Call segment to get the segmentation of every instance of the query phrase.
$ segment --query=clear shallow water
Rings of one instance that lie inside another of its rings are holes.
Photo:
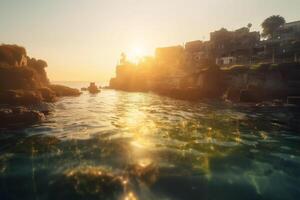
[[[228,105],[216,102],[191,102],[176,100],[151,94],[121,92],[110,90],[104,90],[99,95],[92,95],[85,93],[79,97],[62,99],[54,105],[54,109],[45,122],[25,129],[11,130],[1,130],[0,141],[0,199],[143,199],[293,199],[300,199],[300,143],[299,126],[300,112],[294,108],[260,108]]]

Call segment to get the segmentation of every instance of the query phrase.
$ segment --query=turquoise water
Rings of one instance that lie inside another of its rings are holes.
[[[258,107],[242,105],[234,105],[208,101],[198,102],[189,102],[163,97],[153,94],[131,93],[109,90],[103,90],[99,95],[92,95],[85,93],[79,97],[62,99],[54,104],[52,111],[45,122],[31,127],[9,130],[0,130],[0,200],[13,199],[123,199],[190,199],[194,200],[203,199],[300,199],[300,143],[299,126],[300,112],[296,108],[286,107]]]

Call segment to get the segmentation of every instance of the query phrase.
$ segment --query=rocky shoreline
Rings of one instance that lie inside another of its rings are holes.
[[[40,122],[44,120],[46,115],[50,113],[53,107],[51,105],[55,102],[61,97],[72,96],[72,97],[77,96],[81,94],[79,90],[59,85],[49,86],[49,88],[44,88],[36,90],[8,90],[0,92],[0,127],[8,127],[20,125],[29,125],[34,124]],[[49,89],[53,87],[55,89]]]
[[[288,98],[300,96],[300,63],[283,63],[281,64],[262,64],[254,66],[234,66],[224,69],[214,66],[205,68],[199,72],[182,77],[177,79],[179,83],[175,86],[168,83],[172,80],[169,76],[165,76],[158,79],[151,77],[135,78],[142,75],[137,71],[131,71],[129,72],[125,70],[121,71],[120,68],[124,68],[127,66],[118,66],[119,71],[116,78],[111,79],[109,88],[119,90],[138,92],[146,92],[150,91],[159,94],[179,99],[188,100],[215,99],[223,100],[232,102],[247,103],[252,103],[273,102],[271,101],[286,103]],[[294,104],[300,104],[297,101],[298,97],[293,99]]]
[[[28,125],[40,122],[44,120],[46,115],[51,111],[51,104],[59,99],[59,97],[72,96],[78,96],[82,93],[79,90],[60,85],[55,85],[51,84],[47,76],[46,70],[47,64],[45,61],[32,58],[27,56],[25,48],[15,45],[0,45],[0,127],[8,127],[22,125]]]

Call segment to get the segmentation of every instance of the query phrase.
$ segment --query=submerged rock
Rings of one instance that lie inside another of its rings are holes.
[[[15,108],[1,108],[0,111],[0,126],[3,127],[11,126],[16,125],[25,125],[32,124],[43,121],[45,119],[45,115],[42,113],[37,111],[33,111],[28,109],[24,107],[17,107]]]
[[[132,179],[137,179],[145,184],[150,185],[154,184],[158,178],[159,176],[159,170],[157,164],[155,163],[150,159],[141,159],[143,160],[139,160],[138,163],[133,164],[128,166],[128,171],[131,178]]]
[[[56,192],[51,193],[51,199],[76,199],[80,198],[85,199],[101,199],[105,200],[112,199],[119,199],[123,194],[125,190],[125,186],[123,178],[108,172],[100,168],[96,167],[80,167],[72,169],[66,171],[61,175],[58,176],[50,185],[50,189],[54,191],[62,191],[58,193]]]
[[[20,140],[17,144],[11,148],[13,149],[11,149],[13,153],[19,153],[32,155],[33,154],[37,155],[38,154],[48,153],[50,152],[57,153],[60,151],[58,147],[57,149],[57,146],[60,141],[59,139],[53,136],[39,135],[35,135]]]

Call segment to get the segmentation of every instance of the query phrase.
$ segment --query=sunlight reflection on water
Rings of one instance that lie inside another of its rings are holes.
[[[282,199],[277,196],[295,200],[300,193],[296,186],[300,184],[299,180],[300,154],[298,146],[300,139],[298,134],[299,128],[296,122],[291,123],[291,119],[299,119],[299,111],[286,108],[256,108],[248,106],[227,105],[216,102],[205,103],[180,101],[152,94],[132,93],[104,90],[99,95],[84,94],[75,98],[64,98],[55,104],[55,109],[48,117],[45,123],[22,130],[5,130],[1,137],[0,172],[0,189],[1,199],[52,199],[262,199]],[[18,188],[12,183],[18,182]]]

